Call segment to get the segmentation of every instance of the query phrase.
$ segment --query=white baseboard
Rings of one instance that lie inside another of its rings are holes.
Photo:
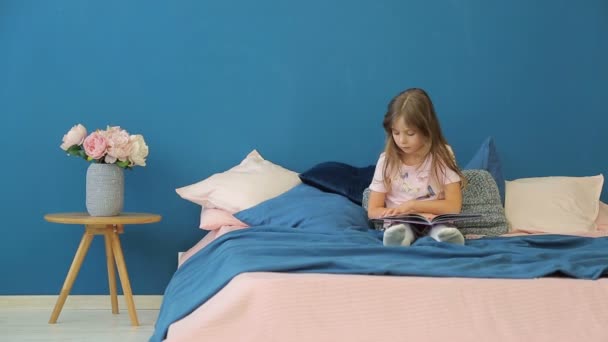
[[[38,309],[43,310],[47,309],[52,311],[57,300],[57,295],[24,295],[20,296],[0,296],[0,309]],[[111,310],[111,301],[109,295],[69,295],[62,309],[85,310]],[[162,295],[133,295],[136,310],[159,310],[162,300]],[[128,310],[124,300],[124,296],[118,295],[118,302],[119,310]]]

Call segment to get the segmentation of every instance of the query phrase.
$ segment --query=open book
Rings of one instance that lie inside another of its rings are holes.
[[[406,214],[391,216],[386,216],[381,218],[371,219],[372,222],[388,223],[392,224],[405,223],[425,225],[429,226],[433,226],[439,224],[451,223],[457,221],[481,217],[481,215],[477,214],[464,214],[460,213],[458,214],[443,214],[439,215],[425,214]]]

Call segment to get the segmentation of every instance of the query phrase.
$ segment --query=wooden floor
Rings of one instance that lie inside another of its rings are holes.
[[[108,341],[130,342],[135,341],[148,341],[153,332],[153,326],[158,314],[162,296],[134,296],[135,304],[140,325],[136,327],[131,326],[127,308],[123,298],[119,295],[119,314],[112,314],[109,296],[69,296],[56,324],[47,324],[58,296],[0,296],[0,340],[5,341],[83,341],[87,342]]]

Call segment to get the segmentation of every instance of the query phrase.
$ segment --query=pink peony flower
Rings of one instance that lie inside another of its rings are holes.
[[[84,140],[83,146],[86,153],[90,158],[99,160],[107,153],[107,149],[108,143],[107,139],[98,131],[92,133],[87,137]]]
[[[131,153],[131,147],[129,134],[126,130],[122,129],[118,126],[114,126],[112,127],[108,127],[106,131],[100,133],[107,139],[108,145],[107,154],[105,157],[105,163],[114,163],[118,160],[122,161],[126,161]]]
[[[83,125],[79,124],[72,127],[69,132],[64,135],[62,141],[60,148],[66,151],[73,145],[81,145],[87,135],[86,129]]]

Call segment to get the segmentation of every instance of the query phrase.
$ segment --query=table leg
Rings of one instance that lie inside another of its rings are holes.
[[[121,283],[131,322],[133,326],[139,326],[131,289],[130,283],[124,258],[118,234],[115,232],[111,233],[112,244],[112,248],[116,262],[119,275]]]
[[[76,278],[94,236],[85,231],[78,248],[65,280],[58,299],[52,313],[49,324],[55,324],[59,315]]]
[[[111,235],[114,233],[112,231],[113,227],[109,226],[104,234],[106,257],[108,275],[109,287],[111,297],[112,313],[117,314],[119,313],[117,297],[116,275],[115,268],[115,261],[112,248],[112,239]]]

